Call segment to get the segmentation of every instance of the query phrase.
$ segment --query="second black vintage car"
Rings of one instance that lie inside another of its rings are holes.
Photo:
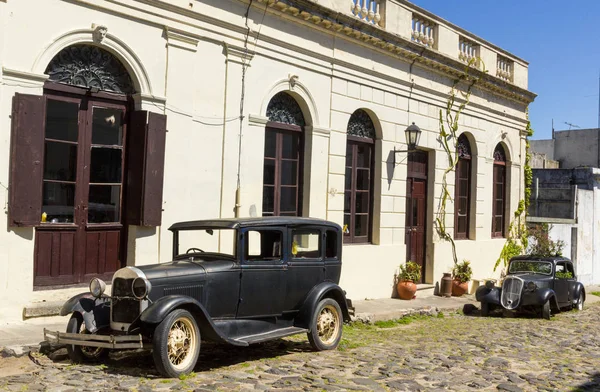
[[[47,341],[66,344],[70,358],[78,362],[102,357],[111,349],[152,348],[156,368],[163,376],[174,377],[193,371],[199,355],[201,339],[243,346],[306,332],[310,343],[315,350],[336,349],[341,338],[343,322],[350,320],[345,292],[338,286],[342,259],[342,232],[339,225],[327,221],[305,218],[281,218],[273,217],[182,222],[170,226],[173,233],[173,261],[156,265],[121,268],[112,277],[112,295],[105,295],[105,283],[96,278],[90,282],[90,292],[73,297],[62,308],[61,315],[72,314],[66,333],[43,330]]]
[[[507,275],[504,279],[501,287],[495,287],[492,282],[487,282],[485,286],[479,287],[476,292],[476,300],[481,302],[481,314],[486,317],[490,311],[501,308],[505,311],[525,311],[536,312],[546,319],[550,319],[552,313],[562,310],[583,309],[586,294],[583,284],[577,281],[572,263],[568,258],[555,257],[519,256],[511,259],[508,266]]]

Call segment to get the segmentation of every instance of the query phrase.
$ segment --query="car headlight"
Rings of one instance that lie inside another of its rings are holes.
[[[533,282],[531,281],[526,284],[525,289],[528,291],[535,291],[537,289],[537,285]]]
[[[104,294],[106,287],[106,283],[102,280],[98,278],[93,278],[90,282],[89,288],[91,293],[94,297],[99,298]]]
[[[132,291],[134,296],[139,300],[146,298],[149,294],[151,290],[151,284],[146,278],[138,277],[133,281],[132,286]]]

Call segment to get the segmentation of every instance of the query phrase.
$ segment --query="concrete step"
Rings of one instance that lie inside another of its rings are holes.
[[[434,296],[435,292],[435,288],[436,286],[432,284],[417,284],[417,291],[416,295],[426,297],[430,296]]]
[[[43,290],[35,291],[29,304],[23,308],[23,319],[25,320],[33,318],[58,316],[64,303],[72,297],[81,293],[89,292],[88,286],[81,287],[76,287],[52,290]],[[110,284],[107,284],[105,293],[111,293],[111,288]]]

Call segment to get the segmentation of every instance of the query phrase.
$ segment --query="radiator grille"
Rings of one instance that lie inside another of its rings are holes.
[[[524,283],[523,280],[517,277],[509,277],[511,276],[505,278],[502,287],[501,304],[504,308],[509,309],[516,309],[519,305],[522,291]]]
[[[134,298],[133,299],[132,287],[133,279],[129,279],[115,278],[113,282],[112,291],[113,300],[112,303],[112,321],[120,323],[131,323],[140,315],[140,301]]]

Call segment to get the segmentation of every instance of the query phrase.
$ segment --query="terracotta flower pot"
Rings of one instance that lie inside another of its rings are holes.
[[[461,282],[457,280],[453,280],[452,283],[452,296],[456,296],[458,297],[464,295],[468,290],[468,282]]]
[[[414,298],[417,288],[416,284],[414,282],[410,281],[399,281],[397,285],[397,289],[398,293],[400,299],[406,300],[410,300]]]

